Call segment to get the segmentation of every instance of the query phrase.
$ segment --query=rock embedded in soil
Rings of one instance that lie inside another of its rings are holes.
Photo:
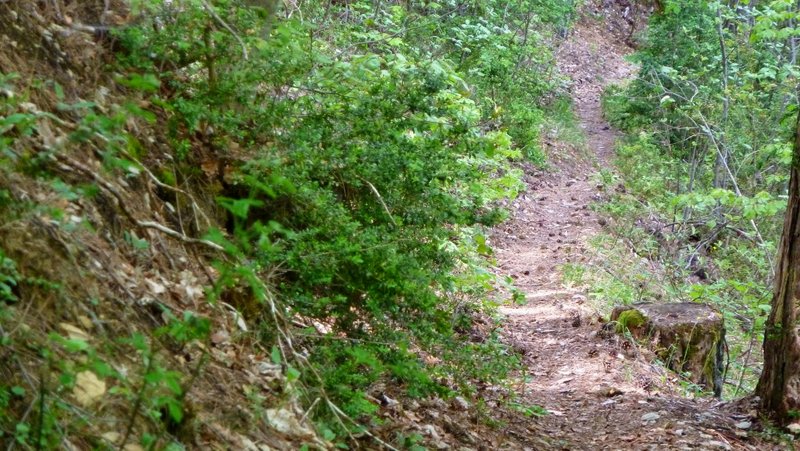
[[[654,412],[650,412],[643,415],[641,419],[645,422],[655,421],[659,419],[660,415],[658,413]]]
[[[729,450],[733,448],[728,444],[727,443],[716,440],[710,440],[704,443],[703,444],[703,448],[708,449],[718,449]]]
[[[457,410],[465,411],[469,409],[469,404],[467,400],[460,396],[456,396],[452,401],[453,408]]]
[[[618,333],[628,329],[635,338],[645,343],[671,369],[681,374],[689,372],[691,381],[713,391],[718,398],[721,394],[724,351],[724,322],[722,314],[707,304],[691,303],[674,303],[662,304],[642,303],[629,306],[619,306],[614,309],[611,316],[611,325],[615,325]]]

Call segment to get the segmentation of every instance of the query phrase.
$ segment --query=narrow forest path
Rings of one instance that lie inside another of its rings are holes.
[[[599,337],[599,313],[592,308],[586,294],[563,284],[561,270],[566,263],[591,264],[589,240],[600,232],[602,219],[589,207],[600,198],[595,176],[602,167],[611,167],[615,141],[620,136],[603,118],[599,99],[604,87],[635,75],[635,67],[623,58],[632,50],[616,39],[604,22],[583,18],[557,53],[560,71],[572,78],[571,93],[580,124],[585,136],[588,156],[563,143],[551,142],[551,168],[545,171],[529,169],[525,179],[528,189],[513,203],[513,219],[497,228],[492,237],[500,272],[511,276],[528,297],[524,305],[506,307],[500,310],[507,318],[503,332],[504,339],[524,356],[528,379],[521,397],[527,402],[545,407],[551,413],[537,420],[544,436],[537,440],[536,449],[766,449],[747,438],[747,416],[735,414],[724,404],[712,399],[691,400],[683,398],[673,382],[675,376],[643,359],[637,350],[616,339]]]

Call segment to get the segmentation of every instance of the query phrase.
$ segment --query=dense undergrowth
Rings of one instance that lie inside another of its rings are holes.
[[[0,439],[24,448],[56,448],[70,442],[105,448],[135,442],[149,449],[193,445],[218,399],[191,400],[220,377],[219,360],[232,372],[242,365],[231,348],[250,350],[260,374],[281,374],[265,385],[247,378],[245,418],[213,417],[226,428],[249,435],[282,411],[273,407],[298,402],[323,439],[343,445],[369,426],[378,407],[369,389],[378,382],[398,387],[410,397],[473,392],[476,381],[502,385],[516,359],[494,339],[492,323],[478,331],[498,301],[498,281],[484,268],[491,253],[482,230],[506,218],[498,202],[515,196],[521,184],[514,160],[544,161],[538,136],[549,107],[564,108],[549,46],[557,29],[568,26],[574,7],[570,1],[292,2],[254,6],[236,0],[114,3],[117,12],[72,8],[66,13],[26,2],[0,3],[11,34],[3,37],[31,54],[28,64],[49,64],[53,71],[23,70],[23,63],[6,53],[0,61],[0,319],[5,367],[0,388]],[[93,45],[106,45],[106,56],[87,69],[66,43],[89,53]],[[95,37],[71,25],[77,20],[120,24],[95,30]],[[42,32],[47,46],[26,48]]]
[[[760,349],[771,297],[775,249],[780,237],[791,158],[791,124],[796,108],[796,32],[791,28],[796,20],[796,6],[784,1],[730,4],[726,2],[663,1],[663,10],[653,16],[634,59],[640,64],[639,76],[628,85],[607,90],[603,103],[608,119],[628,132],[618,149],[618,176],[604,171],[599,180],[608,190],[611,201],[602,207],[613,219],[610,235],[598,236],[596,246],[609,264],[602,275],[595,275],[594,295],[612,301],[691,300],[713,304],[724,312],[728,326],[729,360],[725,396],[745,395],[754,387],[761,365]],[[585,277],[583,268],[570,268],[573,280]]]

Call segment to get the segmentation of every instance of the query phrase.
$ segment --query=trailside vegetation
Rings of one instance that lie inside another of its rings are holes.
[[[605,112],[613,123],[629,132],[618,152],[619,180],[609,174],[607,185],[625,184],[617,187],[616,200],[604,207],[616,220],[613,225],[615,232],[637,243],[634,250],[639,257],[656,264],[639,265],[636,274],[623,275],[607,285],[629,294],[628,302],[660,297],[710,303],[722,309],[727,320],[730,362],[727,368],[725,395],[734,397],[752,391],[761,369],[760,349],[772,295],[776,250],[783,223],[792,153],[792,134],[797,105],[797,6],[792,2],[698,2],[670,0],[652,18],[635,57],[641,67],[638,77],[628,85],[609,90],[604,97]]]
[[[230,340],[268,356],[258,367],[263,374],[281,373],[281,388],[246,385],[247,402],[254,413],[296,398],[322,438],[343,445],[368,429],[377,406],[368,392],[375,382],[392,383],[410,396],[473,392],[477,380],[502,385],[516,358],[494,339],[492,326],[476,332],[475,319],[492,313],[502,283],[485,269],[491,254],[483,229],[506,218],[501,201],[514,197],[522,185],[514,161],[544,162],[538,135],[549,106],[562,104],[561,79],[552,67],[551,40],[573,18],[574,2],[529,0],[351,1],[248,2],[231,0],[161,2],[144,0],[114,7],[129,8],[128,18],[99,35],[115,53],[82,74],[75,54],[63,56],[87,85],[66,88],[60,78],[22,77],[6,64],[0,67],[0,320],[4,350],[15,362],[13,371],[2,370],[0,436],[30,450],[57,447],[69,438],[91,446],[137,443],[149,448],[176,447],[190,439],[205,405],[188,405],[192,388],[218,376],[204,372],[220,353],[211,349]],[[46,233],[58,249],[58,269],[41,258],[48,250],[24,244]],[[112,418],[111,405],[118,411],[119,435],[104,435],[92,418]],[[54,315],[22,329],[16,325],[51,303],[61,306]],[[252,414],[225,426],[250,434],[266,415]],[[188,259],[198,263],[173,286],[156,276],[188,266]],[[231,338],[216,332],[221,316],[229,316],[238,328]],[[19,43],[35,42],[36,30],[19,30]],[[192,299],[183,304],[168,301],[178,290]],[[108,275],[96,276],[102,262],[115,262]],[[139,295],[137,277],[145,278],[149,298]],[[12,20],[28,20],[24,8]],[[111,20],[107,9],[94,20]],[[56,28],[47,39],[63,36]]]

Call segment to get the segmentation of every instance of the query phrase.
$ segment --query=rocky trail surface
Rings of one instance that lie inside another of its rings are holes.
[[[754,428],[755,411],[742,402],[732,404],[710,399],[688,399],[683,397],[675,374],[649,362],[634,345],[615,337],[602,337],[599,312],[594,309],[584,292],[564,285],[561,270],[568,263],[592,265],[590,239],[601,231],[603,219],[589,207],[600,199],[596,175],[601,168],[610,167],[615,143],[620,135],[602,117],[600,97],[603,88],[634,76],[636,68],[624,58],[631,50],[611,32],[605,22],[583,18],[557,53],[559,69],[573,80],[570,90],[585,139],[585,152],[565,143],[551,142],[551,168],[546,170],[526,169],[526,191],[514,202],[512,220],[495,229],[492,241],[497,253],[498,271],[511,276],[527,297],[524,304],[501,308],[506,317],[503,339],[522,354],[528,372],[522,395],[526,403],[542,406],[551,413],[535,420],[538,439],[525,441],[524,449],[773,449],[776,445],[762,442]],[[514,435],[514,425],[508,431]]]

